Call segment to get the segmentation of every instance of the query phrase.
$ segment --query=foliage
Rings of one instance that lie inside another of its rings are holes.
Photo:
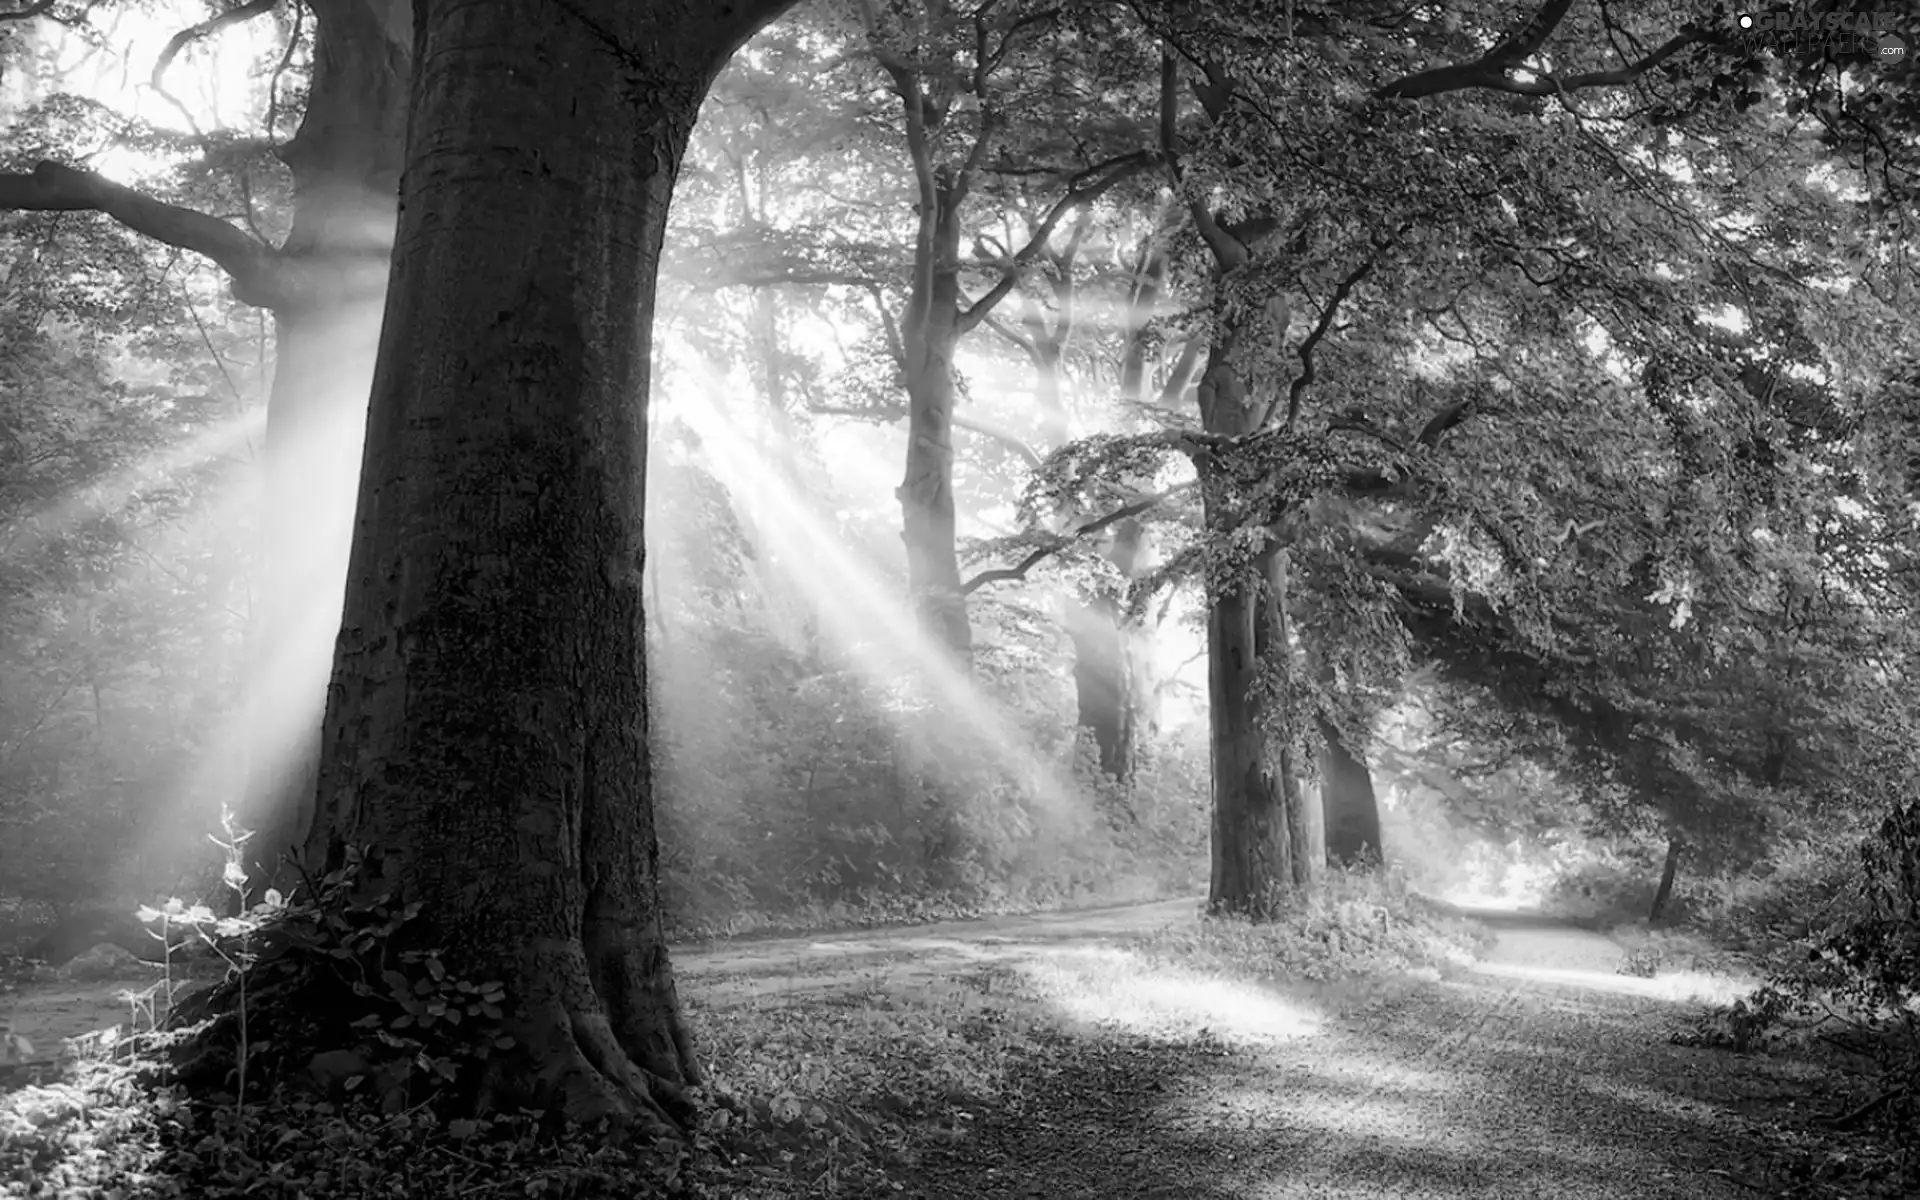
[[[18,894],[64,906],[100,898],[125,900],[151,886],[173,886],[181,859],[174,822],[199,827],[228,778],[209,766],[236,701],[252,552],[246,507],[219,502],[240,484],[263,357],[262,326],[219,291],[212,273],[95,216],[0,213],[0,665],[9,683],[0,696],[0,869]],[[20,115],[9,131],[6,171],[106,135],[125,148],[180,161],[183,139],[120,118],[74,96],[57,96]],[[218,203],[220,178],[184,170],[158,181],[162,196],[194,203]]]
[[[176,1015],[189,1029],[178,1048],[180,1079],[205,1091],[231,1088],[243,1100],[250,1071],[280,1081],[308,1075],[321,1094],[337,1098],[363,1088],[389,1113],[476,1088],[478,1065],[514,1042],[503,1030],[505,990],[499,981],[460,979],[442,964],[443,949],[420,942],[418,903],[399,907],[360,886],[360,854],[349,850],[346,862],[288,900],[271,891],[242,918],[216,920],[202,907],[180,913],[186,924],[215,931],[208,939],[233,968],[221,985],[194,996]],[[254,1009],[275,1013],[271,1037],[250,1037],[248,1023]],[[143,919],[157,919],[182,910],[177,901],[163,909],[142,911]],[[323,1007],[290,1003],[293,996],[324,996]]]
[[[1349,978],[1456,968],[1471,960],[1488,935],[1476,924],[1443,914],[1407,888],[1399,876],[1363,865],[1331,869],[1324,886],[1310,897],[1294,901],[1283,915],[1271,922],[1255,923],[1236,917],[1211,918],[1197,925],[1141,935],[1135,942],[1145,953],[1190,967],[1217,970],[1244,977],[1325,982]]]

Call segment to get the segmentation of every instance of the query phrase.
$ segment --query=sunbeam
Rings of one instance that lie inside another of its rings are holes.
[[[1179,1039],[1210,1035],[1238,1045],[1263,1045],[1311,1036],[1321,1031],[1321,1015],[1268,988],[1240,980],[1210,976],[1151,961],[1134,952],[1113,948],[1069,948],[1045,952],[1015,966],[1028,985],[1044,1000],[1073,1021],[1134,1034]]]
[[[115,511],[148,486],[171,480],[182,472],[226,456],[259,435],[264,428],[265,411],[256,407],[211,423],[183,440],[163,447],[94,484],[66,494],[52,504],[28,516],[11,531],[0,553],[12,554],[25,552],[32,540],[60,536],[91,516]]]
[[[715,474],[741,506],[769,549],[777,548],[782,577],[805,596],[820,625],[877,692],[894,696],[896,704],[913,706],[920,687],[930,688],[936,709],[958,725],[942,724],[942,736],[957,736],[969,750],[990,756],[1044,807],[1060,811],[1073,793],[1057,768],[1034,752],[1029,739],[919,625],[891,582],[883,580],[846,547],[840,535],[819,516],[809,498],[796,493],[784,477],[743,434],[718,400],[709,405],[686,404],[677,411],[697,436]],[[902,732],[914,731],[903,721]]]

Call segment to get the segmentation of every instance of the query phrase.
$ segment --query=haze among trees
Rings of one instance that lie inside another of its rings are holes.
[[[1920,463],[1911,242],[1920,115],[1902,33],[1865,6],[1819,2],[1755,25],[1680,3],[1469,5],[860,0],[463,5],[337,0],[230,5],[13,0],[0,32],[0,903],[36,957],[69,958],[93,944],[216,946],[223,978],[176,1009],[171,1067],[190,1094],[277,1103],[300,1088],[462,1127],[538,1112],[549,1136],[610,1123],[659,1187],[697,1188],[702,1170],[809,1130],[777,1171],[876,1158],[875,1117],[808,1104],[797,1050],[771,1084],[686,1015],[668,942],[1206,895],[1194,946],[1307,946],[1312,973],[1365,973],[1467,936],[1441,901],[1497,896],[1591,924],[1687,932],[1767,985],[1721,1018],[1743,1047],[1796,1010],[1841,1006],[1871,1034],[1871,1121],[1913,1121],[1912,999],[1920,989],[1913,619]]]

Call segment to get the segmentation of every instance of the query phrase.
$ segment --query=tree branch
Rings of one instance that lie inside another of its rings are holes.
[[[187,46],[225,28],[271,11],[278,6],[279,0],[249,0],[235,8],[182,30],[171,38],[157,59],[150,76],[150,87],[177,110],[198,135],[199,129],[188,111],[164,86],[164,76],[179,53]]]
[[[1043,463],[1043,457],[1016,434],[990,421],[955,413],[949,418],[954,427],[976,433],[996,441],[1007,447],[1026,462],[1031,469],[1038,469]]]
[[[22,10],[0,12],[0,22],[27,20],[47,12],[52,8],[55,0],[35,0]]]
[[[1068,191],[1053,205],[1029,239],[1013,257],[1007,270],[990,290],[958,315],[958,328],[963,334],[977,326],[1019,281],[1020,269],[1044,251],[1054,232],[1067,213],[1095,200],[1120,183],[1141,173],[1158,161],[1159,155],[1152,151],[1138,151],[1110,159],[1085,169],[1068,181]]]
[[[292,300],[282,261],[274,249],[225,221],[191,209],[159,201],[94,173],[51,162],[40,162],[30,174],[0,173],[0,209],[39,211],[98,211],[137,232],[163,243],[206,256],[230,275],[234,297],[245,303],[273,309]]]
[[[1030,357],[1036,356],[1037,349],[1033,342],[997,318],[989,315],[984,318],[985,326],[998,334]]]
[[[1377,89],[1373,95],[1379,99],[1417,99],[1460,90],[1483,89],[1518,95],[1541,97],[1565,96],[1576,91],[1630,84],[1688,46],[1705,39],[1705,34],[1697,28],[1684,30],[1638,60],[1614,69],[1563,76],[1539,73],[1524,82],[1511,76],[1518,59],[1495,57],[1517,41],[1510,38],[1476,61],[1422,71],[1400,78]],[[1548,10],[1561,0],[1551,0]]]
[[[1229,270],[1244,264],[1250,256],[1249,248],[1220,227],[1203,202],[1185,194],[1183,174],[1177,156],[1178,63],[1170,47],[1162,49],[1159,122],[1162,159],[1166,164],[1175,193],[1185,204],[1197,230],[1221,269]]]
[[[888,307],[883,287],[876,281],[868,283],[867,290],[874,303],[891,356],[902,371],[906,370],[908,360],[904,341],[899,327]]]
[[[1340,281],[1317,322],[1299,347],[1298,354],[1302,364],[1302,373],[1292,381],[1289,390],[1285,428],[1290,432],[1295,428],[1304,394],[1315,378],[1316,370],[1314,352],[1330,329],[1340,307],[1354,289],[1373,269],[1378,260],[1371,256]]]
[[[1034,469],[1040,467],[1045,459],[1015,433],[987,420],[955,414],[949,419],[954,427],[981,435],[1005,445]],[[849,417],[880,422],[891,422],[907,419],[909,412],[905,405],[868,406],[864,407],[808,405],[805,411],[812,415]]]
[[[1436,413],[1425,425],[1416,439],[1416,445],[1429,448],[1435,447],[1444,433],[1464,422],[1478,411],[1478,397],[1469,397]]]
[[[966,596],[991,583],[1023,580],[1033,568],[1084,538],[1119,522],[1144,513],[1175,495],[1193,488],[1196,484],[1189,482],[1143,497],[1077,527],[1069,533],[1057,536],[1044,545],[1031,552],[1013,567],[990,569],[977,574],[962,584],[959,594]]]
[[[726,287],[745,287],[754,288],[788,286],[845,286],[865,289],[877,285],[877,281],[868,276],[845,272],[826,270],[807,270],[786,272],[774,270],[734,273],[706,283],[706,289]]]

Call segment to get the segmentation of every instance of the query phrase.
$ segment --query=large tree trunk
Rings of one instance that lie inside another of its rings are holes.
[[[280,152],[294,180],[295,220],[281,252],[305,284],[271,300],[276,316],[275,372],[265,439],[264,566],[259,600],[250,631],[248,699],[252,722],[247,791],[238,816],[254,834],[247,846],[250,885],[258,891],[281,879],[282,856],[297,851],[312,817],[327,676],[340,617],[360,450],[393,237],[394,214],[403,159],[412,40],[410,6],[403,0],[317,0],[313,83],[300,131]]]
[[[1325,831],[1318,805],[1310,802],[1300,785],[1285,731],[1293,714],[1270,709],[1286,702],[1295,665],[1288,632],[1286,560],[1272,530],[1267,544],[1245,565],[1210,580],[1207,614],[1213,799],[1210,910],[1265,918],[1316,880],[1325,862]],[[1243,436],[1264,427],[1272,401],[1257,401],[1249,391],[1249,372],[1256,374],[1264,346],[1243,305],[1225,292],[1224,272],[1215,275],[1214,330],[1198,392],[1203,427],[1210,433]],[[1233,533],[1237,501],[1207,459],[1199,462],[1207,527],[1218,537]]]
[[[513,1048],[490,1059],[469,1100],[478,1109],[526,1102],[577,1118],[670,1118],[696,1069],[681,1024],[657,899],[642,600],[646,409],[653,297],[670,193],[704,91],[731,51],[780,1],[720,5],[583,0],[560,8],[423,2],[399,232],[372,399],[346,603],[327,709],[318,814],[306,851],[313,866],[340,860],[347,846],[365,846],[368,882],[413,903],[453,973],[506,983]]]
[[[1285,559],[1278,548],[1270,545],[1230,584],[1221,586],[1211,597],[1207,617],[1213,782],[1211,911],[1266,919],[1315,880],[1325,856],[1324,839],[1314,808],[1300,786],[1288,743],[1272,729],[1283,716],[1266,710],[1280,693],[1262,675],[1285,667],[1288,630],[1282,598],[1286,587]]]
[[[909,586],[929,633],[963,660],[971,658],[972,640],[957,556],[953,460],[952,420],[956,395],[954,358],[960,334],[958,264],[962,193],[940,186],[931,198],[923,198],[933,211],[923,222],[916,249],[915,283],[902,327],[909,413],[905,477],[897,492],[902,509]]]

